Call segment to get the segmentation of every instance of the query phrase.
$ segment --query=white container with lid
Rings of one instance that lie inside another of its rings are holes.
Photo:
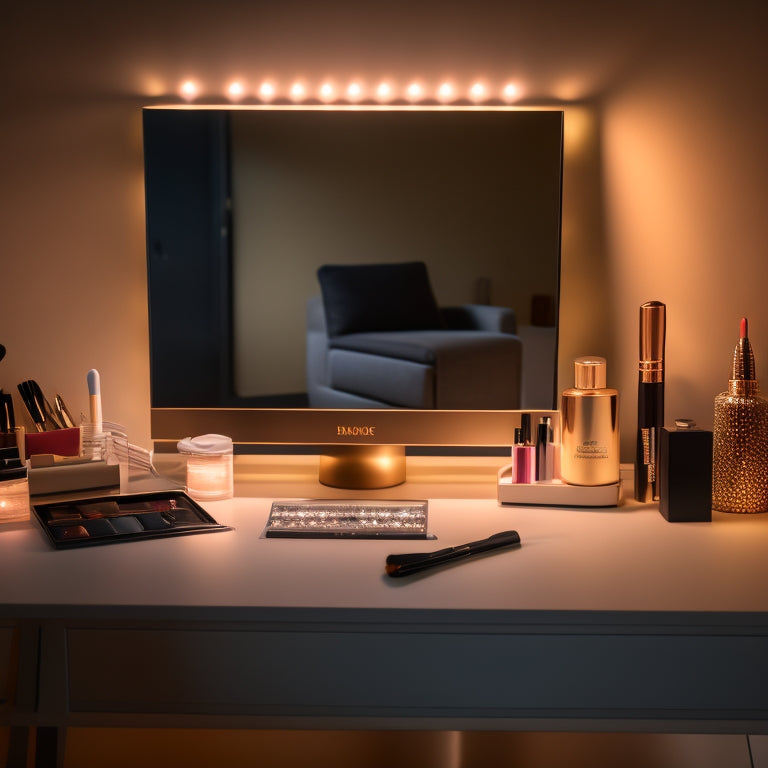
[[[233,470],[233,446],[232,439],[226,436],[215,434],[207,434],[193,438],[189,437],[182,440],[177,444],[178,451],[186,456],[186,491],[195,500],[217,500],[233,498],[234,493]]]

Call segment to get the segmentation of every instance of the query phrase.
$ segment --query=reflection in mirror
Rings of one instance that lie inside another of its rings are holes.
[[[555,407],[562,147],[562,112],[499,109],[292,109],[146,109],[144,114],[153,407],[285,407],[483,409]],[[360,306],[370,310],[361,325],[337,323],[351,314],[360,320]],[[338,268],[352,269],[358,282],[350,282]]]

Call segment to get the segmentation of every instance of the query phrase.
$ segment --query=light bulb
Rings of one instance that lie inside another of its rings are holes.
[[[471,87],[469,93],[471,99],[475,101],[479,101],[484,97],[485,93],[485,88],[483,84],[479,82],[475,82]]]
[[[243,95],[244,89],[243,85],[238,81],[234,81],[227,87],[227,92],[230,97],[235,99],[239,98]]]
[[[261,84],[259,90],[259,94],[262,99],[266,100],[270,100],[274,97],[275,93],[275,87],[270,81],[266,81]]]
[[[454,90],[452,85],[448,82],[444,82],[439,86],[438,91],[438,98],[442,101],[447,101],[451,100],[454,96]]]
[[[422,89],[420,84],[416,82],[412,82],[407,88],[407,97],[412,101],[416,101],[421,97],[422,93]]]
[[[305,88],[303,84],[299,82],[295,82],[290,89],[290,95],[293,100],[299,100],[303,98],[305,94]]]
[[[196,83],[192,80],[188,80],[183,82],[180,88],[181,95],[186,99],[192,99],[197,95],[198,91],[198,87]]]
[[[360,84],[356,82],[351,82],[347,89],[347,95],[350,100],[355,101],[360,99],[362,95],[362,88]]]
[[[517,86],[513,83],[508,83],[503,90],[503,98],[507,101],[511,101],[515,99],[519,94],[519,90]]]

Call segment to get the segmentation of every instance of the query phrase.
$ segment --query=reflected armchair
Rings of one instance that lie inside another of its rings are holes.
[[[522,343],[516,334],[516,316],[512,309],[481,305],[439,308],[434,300],[425,265],[419,261],[400,264],[325,266],[317,272],[323,295],[310,298],[307,308],[307,385],[310,407],[359,408],[395,407],[425,409],[516,409],[520,407],[522,364]]]

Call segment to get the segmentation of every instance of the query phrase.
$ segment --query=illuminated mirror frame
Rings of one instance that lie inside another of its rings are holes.
[[[244,446],[260,446],[268,452],[270,447],[288,446],[302,453],[308,448],[320,454],[320,481],[328,485],[349,488],[389,487],[405,480],[405,448],[446,450],[473,455],[486,451],[500,455],[511,445],[515,427],[520,425],[520,411],[447,411],[400,409],[224,408],[161,408],[151,407],[151,437],[157,452],[175,452],[177,441],[187,436],[214,433],[229,435],[241,452],[249,452]],[[146,109],[300,110],[441,111],[544,111],[535,107],[478,105],[326,104],[279,104],[152,105]],[[558,320],[556,328],[554,374],[556,380],[559,327],[559,282],[555,303]],[[560,272],[561,232],[558,228],[557,271]],[[525,411],[534,414],[558,415],[554,411]]]

